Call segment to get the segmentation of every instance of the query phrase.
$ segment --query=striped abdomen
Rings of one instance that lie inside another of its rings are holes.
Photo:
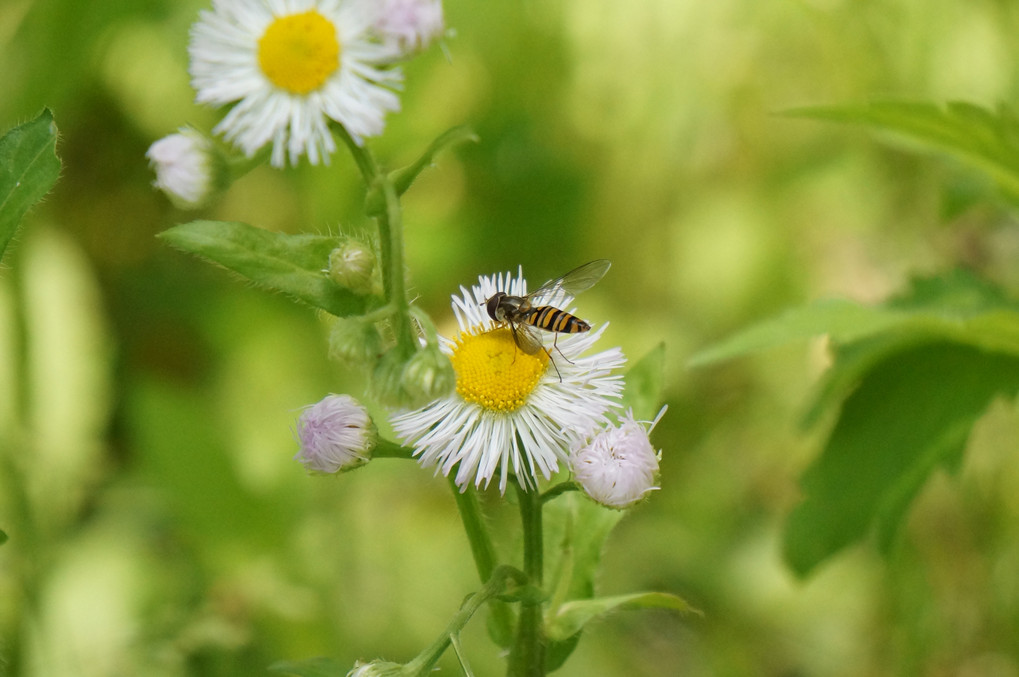
[[[552,306],[540,306],[531,310],[525,320],[527,324],[545,330],[560,333],[577,333],[587,331],[591,328],[587,322],[567,312]]]

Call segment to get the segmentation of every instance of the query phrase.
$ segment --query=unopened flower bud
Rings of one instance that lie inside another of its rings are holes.
[[[370,294],[374,288],[374,280],[375,254],[369,246],[355,240],[349,240],[342,245],[331,251],[329,258],[328,276],[336,283],[358,294]]]
[[[208,204],[216,193],[224,189],[228,181],[228,173],[225,160],[209,138],[193,128],[183,127],[178,131],[153,143],[145,154],[156,173],[155,187],[165,193],[176,206],[183,209],[197,209]]]
[[[628,508],[638,502],[650,492],[658,488],[656,484],[661,453],[655,451],[649,440],[649,434],[665,411],[664,406],[648,429],[645,424],[634,420],[632,412],[627,412],[618,426],[608,428],[598,433],[590,441],[574,443],[570,456],[570,467],[577,481],[591,498],[605,506],[618,509]]]
[[[377,429],[367,411],[353,398],[347,395],[329,395],[321,401],[304,409],[297,422],[296,432],[300,445],[300,450],[294,458],[299,461],[310,471],[321,473],[332,473],[351,470],[367,463],[378,441]]]
[[[456,376],[449,358],[436,345],[428,344],[413,355],[404,368],[402,381],[404,390],[413,401],[425,403],[443,396],[452,390],[456,382]]]
[[[379,358],[383,351],[383,340],[374,323],[364,321],[358,318],[337,318],[331,329],[328,342],[328,351],[329,357],[348,367],[370,369]]]

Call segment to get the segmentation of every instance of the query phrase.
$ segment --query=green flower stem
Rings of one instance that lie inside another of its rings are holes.
[[[337,125],[335,129],[350,151],[368,187],[369,194],[379,190],[383,196],[385,208],[374,215],[379,229],[379,239],[382,264],[384,294],[387,304],[393,311],[391,317],[392,327],[399,349],[409,356],[416,348],[415,336],[409,315],[409,303],[405,295],[402,224],[402,210],[397,192],[392,182],[367,148],[358,144],[341,125]]]
[[[541,495],[541,502],[544,504],[567,492],[574,491],[583,491],[583,489],[576,481],[567,481],[556,485],[549,489]]]
[[[503,565],[495,568],[491,576],[478,592],[468,597],[442,634],[428,647],[404,666],[403,674],[424,677],[428,677],[442,654],[450,645],[454,637],[458,636],[467,623],[482,605],[507,591],[511,580],[518,585],[524,585],[527,577],[521,572],[513,567]]]
[[[541,677],[545,676],[545,639],[543,629],[543,602],[538,599],[528,598],[522,600],[515,642],[510,651],[507,675],[511,677]],[[542,505],[541,496],[535,491],[529,491],[519,483],[515,482],[523,530],[523,557],[524,571],[531,586],[541,589],[543,580],[543,550]]]
[[[386,211],[377,218],[380,231],[380,241],[384,243],[388,241],[390,246],[382,245],[384,289],[387,301],[397,309],[393,316],[393,329],[398,345],[403,346],[408,354],[417,349],[417,341],[410,319],[410,306],[406,295],[403,251],[402,210],[396,191],[390,180],[380,174],[380,180],[386,200]]]
[[[461,493],[452,475],[449,480],[455,501],[466,532],[480,580],[488,580],[496,569],[497,555],[489,532],[484,521],[476,491],[471,486]],[[501,601],[494,600],[490,605],[493,625],[491,631],[499,646],[508,647],[511,641],[514,622],[513,613],[509,605]]]
[[[414,450],[411,448],[402,446],[384,438],[380,437],[375,448],[372,452],[372,458],[393,458],[412,459]]]

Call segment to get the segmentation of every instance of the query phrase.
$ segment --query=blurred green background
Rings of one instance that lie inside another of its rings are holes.
[[[1019,289],[1019,227],[986,185],[947,162],[878,143],[861,131],[774,115],[793,106],[893,98],[1017,103],[1019,6],[1005,0],[715,0],[449,2],[448,58],[436,48],[408,65],[403,107],[372,146],[387,165],[405,164],[448,126],[470,124],[482,142],[442,156],[405,197],[407,256],[413,293],[446,330],[452,325],[448,296],[480,275],[522,267],[535,284],[598,256],[613,259],[612,273],[582,299],[583,312],[634,360],[665,341],[668,414],[654,435],[663,452],[661,490],[625,518],[609,540],[601,589],[606,594],[652,589],[678,593],[704,612],[703,618],[626,611],[591,626],[562,675],[1019,675],[1019,418],[1012,403],[996,405],[978,426],[958,477],[936,476],[919,497],[891,559],[855,546],[802,582],[789,575],[778,552],[781,522],[798,499],[796,478],[818,449],[825,430],[803,431],[796,425],[826,359],[822,341],[695,372],[683,366],[697,348],[789,305],[828,295],[876,302],[917,274],[967,265],[1013,290]],[[205,3],[189,0],[1,0],[0,10],[0,127],[9,128],[50,106],[61,131],[62,180],[27,220],[0,273],[0,526],[12,539],[0,549],[0,675],[252,675],[277,660],[329,655],[352,665],[356,658],[408,659],[437,634],[477,582],[446,482],[410,464],[384,460],[341,478],[309,478],[293,459],[296,411],[332,391],[359,394],[363,383],[325,360],[325,329],[316,314],[161,245],[154,234],[197,216],[177,211],[153,189],[144,154],[150,143],[187,122],[209,130],[218,114],[193,105],[186,58],[188,29]],[[257,170],[233,186],[220,205],[200,215],[290,232],[364,232],[360,189],[350,158],[340,152],[329,169]],[[479,618],[465,639],[477,675],[503,672]]]

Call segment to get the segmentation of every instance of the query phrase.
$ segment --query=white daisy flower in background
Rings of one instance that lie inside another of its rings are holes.
[[[628,507],[639,501],[648,493],[659,488],[656,484],[661,451],[654,451],[648,436],[665,412],[664,406],[646,429],[645,423],[634,420],[632,411],[626,412],[618,425],[604,429],[589,439],[575,442],[570,455],[570,467],[577,481],[591,498],[605,506],[620,509]]]
[[[566,460],[570,442],[592,428],[607,425],[606,412],[618,406],[624,380],[615,372],[626,360],[618,347],[585,356],[601,336],[605,326],[583,333],[559,334],[551,356],[544,349],[531,356],[518,349],[510,328],[490,320],[484,302],[499,290],[514,296],[526,295],[526,282],[520,272],[516,278],[509,274],[478,278],[480,283],[451,298],[460,333],[453,339],[442,338],[442,351],[449,355],[456,374],[456,391],[417,410],[402,412],[391,419],[394,430],[403,443],[413,447],[421,464],[447,476],[456,469],[455,482],[463,491],[468,485],[487,486],[498,473],[500,492],[505,492],[509,474],[513,473],[524,488],[535,488],[539,477],[550,478]],[[558,295],[563,307],[572,299]]]
[[[399,110],[399,99],[394,91],[402,85],[402,73],[385,65],[394,61],[394,47],[372,39],[378,9],[373,0],[213,0],[213,11],[203,11],[191,32],[190,71],[198,102],[217,106],[237,103],[213,130],[241,148],[249,157],[271,141],[273,166],[294,165],[305,154],[312,165],[327,162],[336,145],[328,127],[330,119],[341,124],[356,141],[382,133],[386,113]]]
[[[152,184],[167,195],[174,204],[185,209],[196,209],[206,204],[217,189],[217,163],[223,162],[216,155],[211,140],[193,128],[182,127],[178,131],[153,143],[145,154],[156,173],[156,179]]]
[[[376,30],[383,40],[405,54],[410,54],[424,49],[445,33],[445,24],[441,0],[381,0],[382,6],[375,24]]]
[[[297,422],[296,433],[301,449],[293,459],[300,461],[310,472],[333,473],[354,469],[368,462],[378,440],[377,431],[369,414],[356,400],[348,395],[328,395],[321,401],[305,408]]]

